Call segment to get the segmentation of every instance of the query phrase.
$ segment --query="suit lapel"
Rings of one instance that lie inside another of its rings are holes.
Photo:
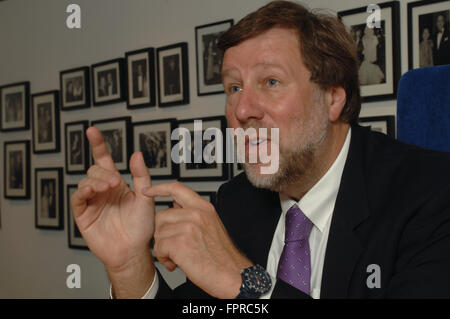
[[[362,251],[362,245],[355,232],[357,227],[369,216],[369,212],[367,198],[365,176],[363,168],[364,164],[365,147],[364,138],[365,133],[362,128],[356,126],[352,128],[352,136],[349,151],[342,178],[332,218],[326,252],[322,276],[321,293],[321,298],[343,298],[348,297],[348,289],[351,277],[356,263]]]

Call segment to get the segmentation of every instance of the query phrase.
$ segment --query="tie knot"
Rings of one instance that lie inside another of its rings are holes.
[[[285,227],[286,225],[285,234],[285,242],[298,241],[303,240],[308,238],[312,227],[312,223],[296,205],[294,205],[287,211],[286,218]]]

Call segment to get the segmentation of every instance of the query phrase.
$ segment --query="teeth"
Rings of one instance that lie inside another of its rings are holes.
[[[260,139],[256,140],[250,141],[250,144],[253,145],[257,145],[263,142],[265,140],[263,139]]]

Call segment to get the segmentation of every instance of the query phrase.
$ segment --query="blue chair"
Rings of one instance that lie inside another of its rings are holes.
[[[397,101],[397,137],[400,141],[429,149],[450,152],[450,65],[444,65],[410,70],[401,77],[398,88]]]

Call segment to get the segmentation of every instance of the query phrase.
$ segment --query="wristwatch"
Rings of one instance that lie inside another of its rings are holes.
[[[248,268],[241,270],[242,284],[240,290],[240,292],[236,298],[239,299],[258,299],[262,295],[270,291],[272,284],[270,276],[267,272],[261,265],[255,265]]]

